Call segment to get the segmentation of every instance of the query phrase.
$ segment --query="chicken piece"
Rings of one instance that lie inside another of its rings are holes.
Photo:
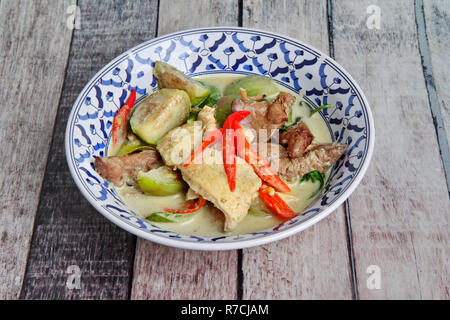
[[[292,126],[288,127],[288,129],[280,135],[280,144],[287,147],[288,156],[292,158],[297,158],[301,157],[304,153],[306,149],[311,143],[314,137],[306,124],[302,120],[296,124]]]
[[[204,160],[199,164],[193,163],[186,167],[180,167],[183,179],[188,183],[191,189],[207,200],[213,203],[215,207],[222,211],[225,217],[225,222],[224,231],[232,231],[240,221],[246,216],[251,203],[258,195],[258,191],[261,186],[261,180],[254,172],[252,167],[239,157],[236,158],[236,188],[234,192],[231,192],[228,185],[227,178],[224,168],[222,158],[222,152],[214,149],[207,148],[204,152]]]
[[[194,149],[196,147],[201,144],[203,131],[203,126],[198,122],[192,122],[194,123],[189,123],[171,130],[158,142],[157,149],[159,152],[166,165],[174,167],[182,166],[186,159],[190,156]]]
[[[306,173],[315,170],[325,173],[332,165],[334,165],[345,152],[348,146],[344,144],[340,143],[334,143],[332,144],[324,144],[315,146],[309,150],[303,158],[304,162],[303,171],[299,173],[302,177]]]
[[[158,142],[157,149],[160,153],[166,165],[176,167],[181,166],[194,150],[194,148],[200,145],[203,137],[209,132],[218,128],[214,115],[214,108],[206,106],[198,113],[197,121],[180,126],[170,131]]]
[[[271,123],[280,125],[278,129],[282,127],[285,121],[288,121],[291,108],[291,106],[295,103],[296,99],[293,95],[285,92],[281,92],[270,105],[267,114],[267,118]]]
[[[286,149],[281,145],[277,143],[273,143],[270,142],[263,144],[258,144],[258,154],[264,157],[271,165],[274,172],[278,172],[277,171],[278,166],[274,166],[274,164],[276,164],[279,159],[288,157],[288,155]]]
[[[283,179],[289,182],[292,182],[299,179],[305,174],[311,171],[317,170],[324,173],[333,165],[337,162],[347,149],[347,145],[339,143],[335,143],[331,144],[324,144],[315,146],[308,151],[305,155],[299,158],[280,157],[277,171],[279,176]]]
[[[97,157],[94,163],[96,172],[104,179],[111,182],[116,186],[121,186],[125,183],[134,184],[136,181],[137,173],[140,171],[149,171],[159,160],[158,152],[151,150],[145,150],[138,153],[121,156]]]
[[[248,98],[244,95],[242,95],[242,99],[237,99],[232,102],[232,112],[243,111],[251,111],[251,114],[241,122],[242,125],[255,130],[259,141],[260,134],[266,134],[267,141],[271,139],[272,135],[280,129],[284,124],[284,122],[288,120],[291,106],[295,102],[296,98],[288,93],[282,92],[277,97],[272,103],[265,101],[258,101]]]
[[[215,117],[215,109],[211,107],[207,106],[204,106],[200,112],[198,113],[197,120],[202,122],[203,128],[203,133],[204,135],[216,129],[218,129],[218,126]]]

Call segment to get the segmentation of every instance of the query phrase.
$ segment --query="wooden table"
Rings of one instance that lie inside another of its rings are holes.
[[[2,101],[0,146],[1,156],[0,178],[1,192],[0,237],[0,299],[390,299],[449,299],[450,250],[449,245],[449,205],[450,67],[450,1],[446,0],[344,0],[276,0],[175,0],[94,1],[80,0],[1,0],[0,5],[0,94]],[[278,242],[254,248],[222,252],[187,251],[158,245],[135,237],[112,224],[92,208],[75,186],[67,167],[63,145],[66,122],[73,103],[85,84],[102,66],[127,49],[157,36],[183,29],[218,25],[253,27],[281,33],[299,39],[331,55],[350,72],[363,89],[372,107],[377,133],[375,151],[370,168],[361,184],[344,205],[326,219],[301,233]],[[68,27],[77,10],[75,29]],[[81,277],[79,283],[73,281],[78,273]]]

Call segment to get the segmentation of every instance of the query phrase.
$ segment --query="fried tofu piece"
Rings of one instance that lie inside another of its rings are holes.
[[[211,147],[206,149],[202,154],[199,162],[195,162],[186,167],[182,166],[196,147],[201,144],[202,136],[209,131],[217,128],[214,116],[214,109],[205,106],[198,116],[199,121],[181,126],[170,131],[158,142],[157,149],[166,165],[179,169],[183,178],[190,186],[188,198],[193,198],[198,194],[215,205],[225,216],[224,231],[231,231],[246,216],[251,203],[258,195],[258,191],[261,185],[261,180],[254,172],[253,168],[242,159],[237,157],[236,189],[233,193],[229,189],[227,178],[223,165],[222,152]]]
[[[231,192],[228,185],[227,178],[224,168],[222,158],[222,153],[217,150],[208,148],[204,152],[203,161],[199,164],[193,163],[186,167],[180,167],[183,178],[189,185],[191,189],[207,200],[213,203],[215,207],[222,211],[225,217],[225,222],[224,231],[232,231],[240,221],[246,216],[251,203],[258,195],[258,191],[261,186],[261,180],[254,172],[253,168],[240,158],[236,158],[237,167],[236,182],[236,188],[234,192]]]

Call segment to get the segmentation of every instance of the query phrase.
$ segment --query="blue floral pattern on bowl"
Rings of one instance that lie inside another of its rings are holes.
[[[126,52],[108,64],[86,85],[74,104],[66,129],[66,155],[71,173],[78,186],[90,203],[109,219],[123,228],[139,236],[159,243],[185,248],[214,250],[240,248],[261,244],[279,239],[299,231],[316,222],[327,215],[346,199],[360,181],[369,163],[374,143],[374,125],[369,106],[362,92],[345,70],[329,57],[315,49],[298,41],[280,35],[252,29],[222,27],[189,30],[157,38],[144,43]],[[221,73],[248,74],[258,74],[270,77],[290,90],[306,93],[304,98],[316,107],[332,103],[333,108],[321,110],[321,114],[327,122],[334,141],[346,143],[349,147],[347,153],[334,167],[326,186],[317,199],[308,209],[292,219],[274,228],[244,235],[211,238],[196,236],[181,235],[163,229],[140,217],[128,208],[111,185],[96,173],[93,163],[96,156],[105,156],[114,116],[132,89],[136,89],[140,100],[158,88],[152,72],[154,63],[159,60],[165,61],[192,76]]]

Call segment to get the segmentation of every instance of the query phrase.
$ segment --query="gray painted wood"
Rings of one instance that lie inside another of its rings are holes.
[[[189,251],[161,246],[138,238],[131,299],[236,299],[238,295],[238,287],[237,278],[238,264],[237,251],[209,252]],[[219,25],[236,25],[238,21],[238,1],[230,0],[225,1],[221,0],[217,1],[202,0],[190,1],[187,8],[186,1],[160,0],[158,35],[162,35],[180,30],[198,27],[203,27]]]
[[[450,76],[449,66],[450,60],[448,53],[450,49],[450,1],[422,1],[416,0],[416,18],[418,26],[419,48],[424,47],[421,52],[425,76],[427,80],[427,87],[429,99],[442,159],[447,180],[447,187],[450,193],[450,152],[449,148],[450,132],[450,107],[448,102],[450,97],[450,86],[449,82]]]
[[[371,104],[374,115],[377,136],[375,150],[371,165],[364,179],[349,200],[359,295],[363,299],[449,299],[449,217],[450,213],[446,183],[428,100],[418,47],[413,0],[391,1],[377,1],[376,5],[381,9],[381,29],[369,29],[366,24],[368,6],[374,3],[369,0],[356,2],[332,1],[334,46],[336,60],[346,68],[361,86]],[[379,290],[368,285],[370,266],[379,267],[381,279]]]
[[[448,140],[450,141],[450,74],[449,67],[450,61],[448,53],[450,52],[450,2],[445,0],[424,0],[424,9],[427,37],[428,42],[430,49],[431,60],[433,68],[434,79],[439,98],[440,105]]]
[[[243,299],[352,299],[352,287],[347,246],[347,234],[344,207],[342,206],[328,217],[312,227],[298,234],[272,244],[243,250]],[[286,0],[282,1],[244,1],[243,12],[243,25],[281,33],[300,40],[313,46],[324,52],[329,52],[329,40],[327,28],[327,8],[326,1],[303,1]]]
[[[232,300],[237,298],[237,251],[195,251],[178,249],[156,244],[142,239],[138,239],[136,250],[136,259],[134,267],[134,274],[132,288],[131,299],[142,300],[189,299],[211,299],[218,300],[227,299]]]
[[[221,1],[169,1],[102,2],[78,1],[81,11],[81,29],[73,32],[67,28],[67,7],[76,0],[35,2],[3,0],[0,4],[0,92],[5,106],[0,118],[0,148],[3,156],[0,171],[2,205],[0,223],[0,299],[29,299],[168,299],[301,298],[352,298],[344,209],[340,208],[326,219],[300,234],[266,246],[230,252],[194,252],[165,247],[135,238],[107,221],[80,194],[68,172],[63,145],[65,125],[73,102],[87,81],[105,64],[122,52],[156,35],[156,17],[159,2],[159,34],[203,26],[243,24],[286,34],[310,44],[325,52],[334,50],[336,60],[348,70],[365,91],[374,112],[377,135],[375,154],[369,171],[349,201],[358,293],[362,299],[399,298],[449,299],[449,206],[447,190],[421,64],[413,0],[391,1],[327,1],[290,1],[235,0]],[[448,83],[448,27],[449,3],[444,0],[424,1],[424,14],[434,82],[444,123],[449,138]],[[368,6],[374,4],[381,8],[381,29],[367,29]],[[69,290],[66,285],[70,265],[80,266],[82,288]],[[381,273],[381,289],[367,288],[369,266],[379,266]],[[326,10],[332,14],[332,38],[328,41]]]
[[[132,47],[155,36],[157,11],[157,1],[125,1],[78,1],[81,13],[81,28],[74,31],[69,60],[60,103],[39,206],[25,280],[21,297],[27,299],[129,299],[129,285],[131,280],[135,246],[135,237],[109,222],[92,207],[77,189],[68,170],[64,152],[64,134],[68,115],[77,96],[91,77],[108,62],[118,55]],[[80,289],[69,289],[66,284],[72,274],[68,273],[70,265],[78,266],[80,270]]]
[[[62,87],[72,31],[66,27],[65,10],[74,1],[46,1],[36,2],[29,1],[5,0],[0,3],[0,94],[3,106],[0,115],[0,149],[1,157],[0,176],[1,196],[0,237],[0,299],[16,299],[19,295],[25,270],[29,246],[37,207],[59,99]]]

